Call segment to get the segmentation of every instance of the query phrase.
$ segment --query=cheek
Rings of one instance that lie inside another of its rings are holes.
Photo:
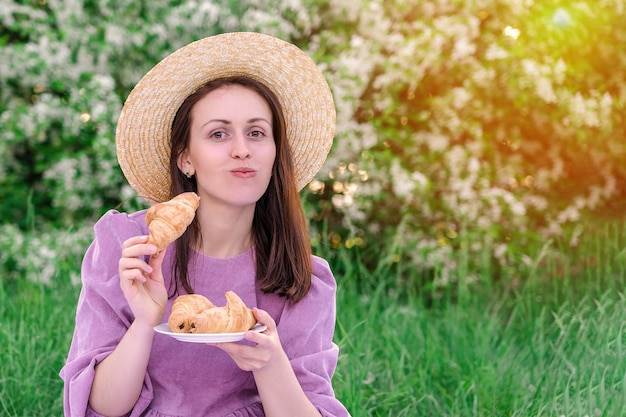
[[[271,172],[275,162],[277,156],[277,152],[276,145],[272,144],[259,149],[260,153],[259,154],[264,164],[269,170]]]
[[[197,169],[210,169],[219,165],[221,160],[226,157],[220,154],[220,148],[212,146],[207,142],[203,143],[190,145],[189,158]]]

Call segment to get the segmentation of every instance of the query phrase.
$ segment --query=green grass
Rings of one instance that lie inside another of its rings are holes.
[[[444,302],[428,308],[415,299],[405,302],[380,292],[354,300],[354,291],[342,288],[340,292],[338,341],[341,347],[342,356],[335,381],[338,395],[356,416],[621,416],[626,408],[626,299],[623,293],[608,292],[597,297],[591,296],[557,306],[542,302],[540,296],[524,293],[486,303],[478,297],[454,304]]]
[[[499,283],[461,286],[433,296],[411,286],[401,287],[398,282],[410,282],[410,268],[404,268],[400,277],[384,265],[376,272],[366,272],[349,252],[338,253],[332,260],[339,286],[336,340],[342,350],[334,382],[336,393],[354,416],[525,416],[623,416],[626,405],[626,255],[623,229],[606,229],[600,237],[591,237],[575,251],[565,247],[548,247],[530,268],[513,271]],[[0,416],[62,416],[62,384],[58,375],[69,345],[78,290],[68,279],[79,267],[62,264],[52,285],[41,285],[27,280],[13,281],[0,280]]]
[[[45,285],[23,280],[6,282],[0,279],[0,347],[0,415],[32,417],[37,416],[62,416],[62,392],[63,386],[58,374],[63,365],[70,343],[78,290],[68,282],[60,279],[53,285]]]
[[[591,236],[575,250],[565,247],[553,248],[548,245],[543,248],[520,283],[517,270],[499,284],[490,283],[451,289],[434,300],[410,289],[403,291],[389,284],[388,275],[377,276],[340,261],[339,268],[350,275],[359,274],[361,282],[380,282],[369,291],[356,288],[354,276],[339,276],[337,338],[342,354],[335,379],[336,393],[356,416],[617,416],[626,416],[626,252],[624,228],[604,228],[598,235]]]

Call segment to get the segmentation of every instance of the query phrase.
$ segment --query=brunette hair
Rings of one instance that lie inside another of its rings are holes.
[[[172,185],[170,198],[187,191],[198,192],[195,177],[187,178],[179,169],[177,163],[180,156],[189,147],[191,119],[191,112],[195,104],[210,92],[226,86],[239,85],[257,92],[268,104],[272,113],[273,134],[276,147],[276,155],[268,188],[256,204],[252,227],[252,237],[255,248],[256,280],[258,288],[265,293],[276,293],[296,302],[304,298],[310,289],[312,272],[311,255],[306,222],[295,179],[292,156],[286,133],[286,125],[281,106],[274,93],[262,83],[244,76],[236,76],[210,81],[186,99],[180,107],[172,123],[170,169]],[[193,248],[200,246],[202,239],[197,217],[175,245],[176,250],[173,265],[172,296],[178,293],[180,285],[188,293],[194,293],[189,279],[188,266],[194,254]]]

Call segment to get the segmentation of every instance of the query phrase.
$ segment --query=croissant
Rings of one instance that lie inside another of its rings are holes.
[[[192,333],[192,330],[195,325],[194,322],[196,315],[207,309],[211,309],[215,307],[206,297],[196,294],[189,294],[187,295],[180,296],[174,301],[168,321],[169,326],[172,331],[182,333]]]
[[[146,217],[146,223],[149,229],[149,237],[147,243],[153,244],[157,246],[159,252],[163,251],[168,245],[181,236],[195,217],[195,213],[199,205],[199,197],[193,192],[184,192],[168,201],[156,204],[147,210]]]
[[[247,307],[238,295],[232,291],[226,292],[226,305],[218,308],[203,296],[196,294],[181,295],[173,303],[168,321],[170,331],[178,333],[228,333],[243,332],[249,330],[257,323],[251,309]]]

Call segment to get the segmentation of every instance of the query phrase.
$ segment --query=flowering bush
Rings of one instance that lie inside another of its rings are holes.
[[[145,205],[126,184],[115,157],[114,133],[117,116],[130,89],[155,62],[190,41],[221,32],[239,30],[260,31],[299,43],[322,65],[336,98],[338,122],[335,145],[324,169],[304,193],[314,240],[328,238],[332,246],[360,247],[368,253],[364,263],[378,264],[382,252],[391,264],[404,259],[417,270],[433,271],[441,285],[455,278],[455,269],[477,270],[482,262],[504,267],[528,258],[527,245],[539,239],[562,234],[567,225],[592,216],[623,209],[625,176],[624,108],[626,97],[622,74],[626,59],[622,46],[626,39],[625,0],[537,1],[375,0],[351,1],[297,0],[243,0],[227,2],[152,0],[148,3],[129,0],[104,1],[56,0],[29,1],[7,0],[0,11],[0,191],[2,224],[18,224],[23,231],[34,223],[50,222],[62,229],[76,223],[91,222],[109,207],[133,210]],[[28,204],[36,209],[29,221],[24,215]]]
[[[31,198],[41,221],[53,221],[59,226],[67,226],[78,221],[92,220],[109,207],[136,208],[143,204],[126,185],[115,156],[115,125],[124,100],[137,81],[158,61],[176,49],[194,40],[221,32],[237,30],[263,31],[280,37],[305,36],[311,21],[299,6],[271,0],[215,3],[200,1],[182,1],[156,0],[146,4],[132,0],[91,2],[78,0],[23,1],[9,0],[0,9],[0,127],[4,138],[0,143],[0,198],[3,202],[0,214],[3,222],[24,225],[23,216],[27,200]]]
[[[626,38],[624,0],[553,2],[483,0],[475,2],[403,0],[374,0],[361,2],[332,2],[336,23],[315,37],[320,54],[333,54],[326,67],[339,104],[338,138],[324,178],[313,187],[323,203],[331,199],[346,232],[334,242],[351,244],[349,237],[356,235],[378,255],[385,237],[392,239],[396,260],[404,258],[420,269],[435,270],[439,284],[454,279],[461,258],[475,273],[483,263],[504,267],[528,260],[528,246],[548,237],[561,236],[568,227],[596,215],[623,211],[626,173],[623,163],[626,152],[624,109],[626,94],[620,69],[626,68],[626,50],[618,47]]]
[[[26,232],[11,224],[2,224],[0,228],[0,262],[2,266],[0,278],[3,282],[13,281],[26,278],[45,284],[49,284],[59,277],[60,269],[71,272],[70,280],[75,283],[80,283],[78,268],[86,250],[93,237],[91,226],[87,225],[66,230],[59,230],[43,233]]]
[[[194,40],[222,32],[239,30],[260,31],[283,38],[306,39],[315,22],[297,2],[283,2],[275,0],[224,2],[152,0],[148,3],[131,0],[102,1],[62,0],[5,0],[0,9],[0,129],[2,135],[0,142],[0,215],[1,220],[0,259],[2,278],[25,276],[28,271],[38,270],[44,282],[54,275],[44,265],[52,265],[50,256],[70,256],[66,246],[61,244],[74,235],[74,248],[82,253],[86,248],[84,237],[89,225],[107,209],[135,210],[146,205],[125,182],[115,155],[115,125],[124,100],[137,81],[158,61],[176,49]],[[39,249],[29,256],[32,247]]]

